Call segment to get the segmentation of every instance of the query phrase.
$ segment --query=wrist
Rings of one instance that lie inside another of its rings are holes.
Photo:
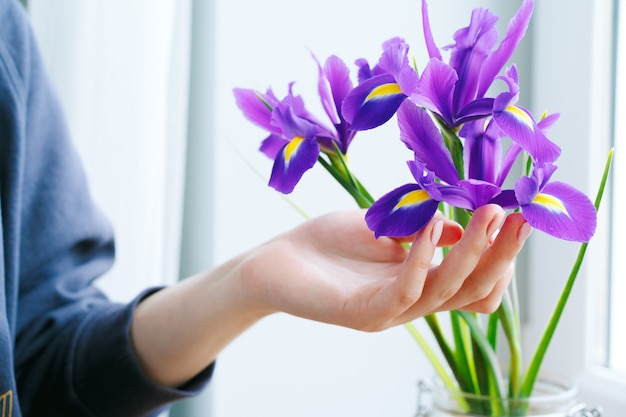
[[[131,338],[138,358],[146,374],[157,383],[168,386],[180,386],[206,368],[230,342],[271,311],[265,308],[261,298],[253,288],[249,288],[245,279],[246,255],[242,255],[210,271],[190,277],[173,286],[157,292],[146,298],[137,306],[131,329]]]

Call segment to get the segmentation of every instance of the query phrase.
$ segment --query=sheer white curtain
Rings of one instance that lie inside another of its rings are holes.
[[[170,283],[177,279],[184,177],[184,162],[187,126],[188,83],[189,73],[190,0],[135,0],[131,1],[59,0],[32,0],[27,4],[47,67],[65,108],[71,133],[85,164],[95,198],[114,226],[117,238],[117,261],[112,271],[98,282],[114,299],[127,300],[147,286]]]

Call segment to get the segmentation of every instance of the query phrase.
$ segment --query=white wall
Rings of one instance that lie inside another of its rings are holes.
[[[351,66],[355,58],[366,57],[373,65],[380,55],[382,42],[393,36],[402,36],[412,44],[420,64],[426,63],[421,27],[420,2],[416,0],[361,1],[355,2],[328,0],[301,2],[290,0],[217,0],[216,5],[216,172],[216,260],[220,262],[249,247],[301,222],[302,218],[245,163],[250,163],[267,179],[272,163],[256,151],[264,133],[246,121],[235,106],[231,90],[235,87],[255,88],[263,91],[270,85],[279,96],[285,95],[288,82],[296,81],[295,90],[302,94],[309,108],[324,118],[316,92],[317,68],[310,56],[310,50],[322,61],[330,54],[338,54]],[[402,327],[376,334],[368,334],[309,322],[277,314],[261,322],[231,345],[219,358],[212,400],[215,417],[244,416],[412,416],[416,410],[416,384],[419,378],[429,377],[432,372],[417,346]],[[352,149],[351,161],[357,174],[376,196],[410,177],[404,161],[410,157],[397,139],[394,122],[385,128],[357,137]],[[451,43],[453,31],[468,24],[471,9],[479,4],[490,8],[500,15],[503,27],[513,13],[519,2],[437,0],[430,2],[431,22],[439,46]],[[290,198],[311,215],[355,206],[323,170],[308,173]]]

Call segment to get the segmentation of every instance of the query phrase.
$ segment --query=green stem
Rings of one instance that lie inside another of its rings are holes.
[[[496,349],[497,343],[498,329],[499,319],[497,314],[490,314],[488,318],[487,333],[487,337],[493,349]]]
[[[425,354],[427,358],[433,366],[436,372],[448,390],[456,390],[458,389],[457,385],[447,372],[445,366],[439,359],[424,337],[421,334],[415,325],[411,322],[406,322],[405,326],[411,334]]]
[[[531,361],[525,378],[523,382],[520,395],[524,397],[530,396],[533,390],[535,382],[538,376],[541,365],[570,295],[583,261],[589,243],[587,242],[581,244],[578,256],[556,306],[554,311]],[[599,187],[594,205],[598,212],[605,188],[613,156],[613,149],[611,149],[606,162],[601,182]]]
[[[444,122],[440,118],[436,117],[436,119],[439,123],[441,132],[446,146],[450,152],[454,164],[460,179],[465,178],[464,165],[464,156],[463,145],[456,131],[451,128]]]
[[[333,158],[331,163],[329,162],[321,156],[317,160],[339,183],[354,199],[360,208],[368,208],[373,204],[374,200],[354,175],[350,171],[345,164],[345,158],[341,157]],[[339,165],[336,161],[340,161]]]
[[[424,317],[424,318],[430,329],[438,345],[440,350],[449,366],[461,390],[465,392],[472,392],[473,386],[470,379],[468,378],[468,374],[463,372],[461,368],[458,365],[459,362],[455,353],[451,348],[443,333],[437,317],[435,314],[431,314]]]
[[[459,389],[453,378],[448,373],[443,363],[439,359],[419,331],[412,322],[407,322],[405,326],[417,342],[434,368],[437,374],[445,386],[452,394],[454,398],[458,401],[461,408],[469,412],[470,407],[466,399],[463,395],[453,395],[460,390]]]
[[[480,394],[480,389],[478,383],[473,361],[471,338],[465,330],[465,324],[460,316],[458,311],[449,311],[452,331],[456,349],[455,352],[455,367],[459,373],[465,375],[466,385],[469,385],[470,391],[464,390],[468,392]]]
[[[437,316],[434,314],[428,314],[424,318],[432,333],[444,357],[452,369],[456,361],[454,354],[444,335],[438,320]]]
[[[511,298],[510,293],[506,292],[503,297],[502,301],[497,313],[509,345],[510,356],[509,383],[509,398],[515,398],[519,396],[522,379],[522,356],[520,340],[521,341],[519,320],[515,312],[513,302]]]
[[[458,314],[462,317],[469,327],[471,335],[476,345],[484,360],[484,366],[488,374],[489,382],[489,391],[490,395],[496,398],[502,398],[501,385],[502,378],[498,361],[497,356],[486,337],[481,330],[480,326],[476,317],[471,313],[458,310]],[[500,401],[494,401],[491,416],[502,416],[504,412]]]
[[[543,360],[566,305],[584,258],[588,243],[581,244],[578,256],[564,288],[549,322],[544,332],[536,351],[532,358],[525,378],[522,387],[520,394],[523,397],[527,397],[531,394]]]
[[[503,398],[502,393],[503,379],[500,373],[500,368],[496,352],[492,349],[490,344],[482,330],[475,315],[464,311],[459,311],[458,313],[468,325],[471,334],[477,348],[476,353],[481,354],[484,370],[487,374],[488,391],[485,394],[497,399]],[[505,415],[501,402],[497,400],[492,402],[492,409],[487,411],[492,417]],[[486,410],[474,410],[484,413]]]
[[[457,221],[463,228],[467,227],[468,224],[471,218],[471,215],[467,210],[455,207],[453,207],[452,210],[451,215],[451,219]]]
[[[472,349],[471,366],[474,373],[477,387],[477,394],[490,396],[491,387],[491,383],[488,370],[487,371],[488,366],[481,352],[480,348],[474,339],[472,337],[471,342]]]

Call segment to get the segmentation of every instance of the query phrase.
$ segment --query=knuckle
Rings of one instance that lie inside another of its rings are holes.
[[[395,305],[401,308],[401,309],[405,309],[413,305],[421,296],[421,291],[403,291],[398,293],[395,297]]]
[[[475,300],[481,302],[489,299],[489,297],[493,290],[493,286],[476,286],[471,293],[471,297]]]
[[[472,254],[477,257],[481,255],[485,250],[488,246],[488,239],[480,239],[460,240],[459,244],[463,251]]]
[[[457,294],[461,286],[457,285],[450,285],[441,289],[438,295],[438,299],[444,302],[450,299],[455,295]]]
[[[501,300],[499,297],[489,297],[482,300],[476,304],[475,308],[476,312],[484,314],[490,314],[495,312],[499,308]]]

